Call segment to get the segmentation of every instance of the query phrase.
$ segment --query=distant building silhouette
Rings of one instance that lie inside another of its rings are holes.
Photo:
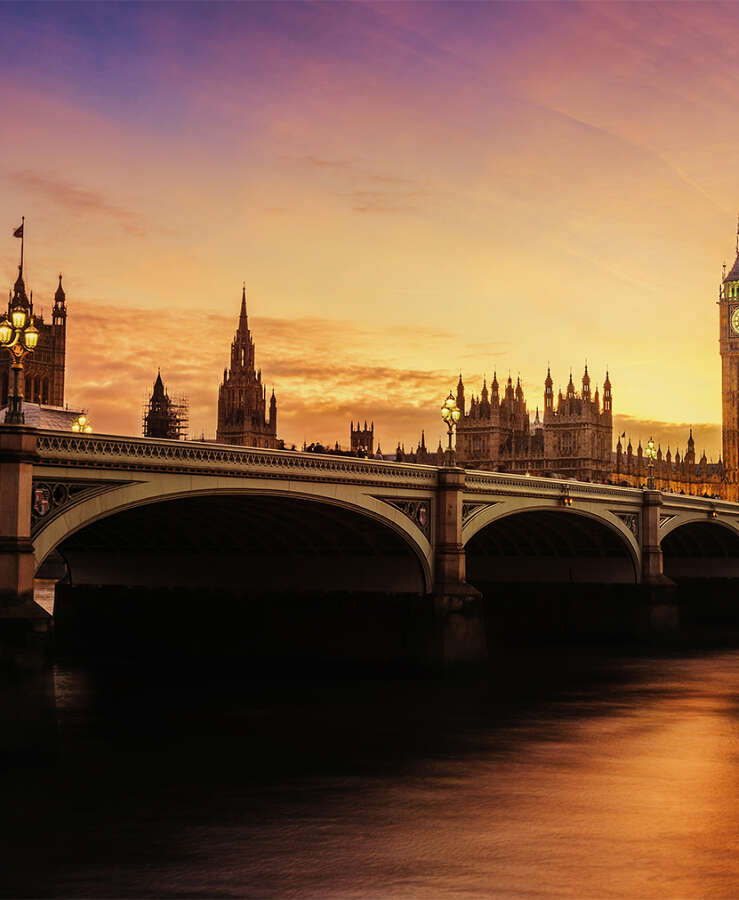
[[[358,420],[355,430],[353,420],[350,424],[350,449],[352,453],[369,457],[373,456],[374,452],[374,423],[373,421],[368,429],[366,419],[362,428]]]
[[[185,398],[174,400],[170,398],[165,389],[160,373],[158,373],[151,396],[145,408],[143,419],[143,436],[150,437],[178,440],[186,437],[188,421],[188,405]]]
[[[709,462],[704,449],[699,460],[696,461],[695,444],[691,427],[686,450],[683,455],[677,449],[673,457],[670,447],[664,455],[659,445],[653,470],[655,487],[660,490],[683,494],[718,496],[726,494],[724,466],[720,458],[717,463]],[[649,466],[640,441],[635,453],[629,437],[625,451],[619,436],[613,457],[614,463],[613,481],[618,484],[636,487],[642,487],[646,484],[649,473]]]
[[[444,464],[444,450],[441,441],[435,451],[429,451],[426,445],[425,433],[422,429],[421,437],[415,450],[406,451],[404,445],[399,442],[396,449],[395,456],[395,461],[441,466]]]
[[[20,304],[34,319],[39,332],[38,344],[34,352],[28,356],[24,362],[20,391],[25,401],[59,407],[64,406],[66,334],[66,299],[61,276],[54,296],[51,323],[44,322],[44,317],[33,312],[33,294],[27,295],[21,264],[14,287],[9,296],[8,315],[12,306]],[[7,406],[9,386],[11,382],[9,363],[7,356],[0,375],[0,406]]]
[[[277,401],[273,389],[269,404],[269,418],[267,418],[266,388],[262,385],[261,370],[255,370],[255,354],[254,345],[248,325],[245,290],[244,285],[238,326],[231,347],[230,368],[224,369],[223,382],[219,387],[217,441],[233,444],[274,449],[283,446],[277,438]]]
[[[515,389],[509,374],[502,399],[499,395],[499,386],[495,373],[489,393],[485,379],[479,397],[472,396],[468,409],[465,404],[465,394],[461,373],[457,387],[456,404],[463,413],[457,426],[456,451],[458,464],[468,467],[499,471],[570,477],[588,481],[607,481],[611,478],[612,416],[612,393],[610,380],[607,372],[603,386],[602,406],[598,388],[591,395],[591,381],[586,364],[580,392],[576,392],[571,374],[565,395],[560,391],[555,405],[552,380],[549,368],[544,384],[544,414],[540,417],[538,406],[532,423],[519,377]]]

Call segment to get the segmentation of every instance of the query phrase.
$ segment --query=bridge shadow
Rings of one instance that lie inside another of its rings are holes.
[[[603,523],[582,515],[563,510],[538,510],[515,513],[489,523],[472,537],[466,546],[468,579],[474,584],[480,581],[513,582],[623,583],[634,584],[637,580],[635,565],[629,549],[622,537]]]
[[[246,661],[327,659],[411,661],[429,656],[432,625],[423,564],[407,540],[387,524],[342,506],[300,498],[242,494],[171,499],[127,509],[94,522],[67,538],[57,549],[69,568],[66,582],[57,586],[55,610],[57,644],[61,652],[151,657],[172,654],[240,658]]]
[[[667,576],[674,579],[721,578],[739,578],[739,535],[733,528],[711,520],[691,522],[679,526],[665,536],[662,541],[664,571]]]

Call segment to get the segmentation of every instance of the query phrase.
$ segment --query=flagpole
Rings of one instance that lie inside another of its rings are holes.
[[[24,242],[25,230],[24,226],[25,218],[26,217],[22,216],[21,247],[20,273],[22,278],[23,272],[24,246]]]

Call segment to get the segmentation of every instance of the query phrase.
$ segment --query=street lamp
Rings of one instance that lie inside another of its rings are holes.
[[[79,433],[92,433],[93,429],[86,415],[81,413],[73,422],[71,426],[71,431]]]
[[[19,374],[23,368],[23,359],[37,347],[39,332],[34,324],[33,317],[29,316],[23,305],[17,304],[9,312],[10,318],[4,317],[0,324],[0,345],[8,350],[11,358],[11,367],[13,374],[12,392],[9,397],[8,406],[5,418],[6,424],[24,424],[24,417],[21,397],[19,391]]]
[[[654,462],[657,456],[657,453],[653,439],[650,436],[646,449],[645,454],[647,458],[648,466],[647,490],[655,490],[654,471]]]
[[[452,445],[452,438],[453,430],[461,416],[461,411],[456,405],[455,399],[451,391],[441,409],[441,415],[448,428],[448,448],[445,454],[444,463],[447,466],[455,466],[455,461],[454,451]]]

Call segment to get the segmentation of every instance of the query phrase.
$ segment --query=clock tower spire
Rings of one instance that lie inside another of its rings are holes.
[[[722,364],[722,451],[727,488],[727,499],[739,501],[739,220],[738,222],[736,259],[730,271],[724,275],[719,291],[719,339]]]

